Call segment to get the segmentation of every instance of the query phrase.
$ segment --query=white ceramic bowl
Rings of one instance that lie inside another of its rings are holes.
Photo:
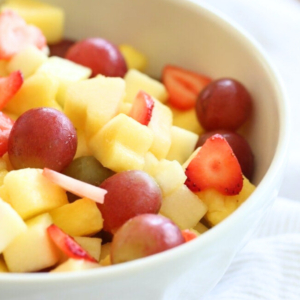
[[[159,78],[163,66],[167,63],[173,63],[189,69],[205,73],[214,78],[225,76],[233,77],[243,82],[253,95],[254,103],[254,115],[246,131],[256,157],[256,168],[254,182],[258,188],[243,205],[227,219],[194,241],[166,252],[144,259],[119,265],[79,273],[59,274],[0,274],[0,298],[7,300],[12,299],[49,300],[57,299],[88,300],[124,300],[195,299],[187,292],[194,287],[198,292],[198,298],[210,290],[220,279],[236,254],[259,224],[278,192],[282,177],[287,147],[288,131],[286,102],[280,81],[259,46],[234,24],[209,8],[187,0],[67,0],[49,1],[65,8],[67,15],[66,36],[79,39],[90,36],[101,36],[118,44],[126,42],[135,46],[149,57],[149,74]]]

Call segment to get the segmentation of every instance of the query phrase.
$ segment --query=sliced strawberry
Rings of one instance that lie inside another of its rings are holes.
[[[46,168],[44,168],[42,174],[51,181],[66,190],[80,197],[85,197],[95,201],[95,202],[102,203],[104,202],[104,197],[107,192],[107,191],[101,188],[84,182],[65,175],[50,169]]]
[[[128,115],[143,125],[147,126],[151,119],[154,106],[154,101],[150,95],[145,92],[141,90],[136,96],[132,106],[131,110]]]
[[[183,230],[181,231],[183,236],[185,240],[185,242],[187,242],[197,237],[197,234],[194,232],[188,229]]]
[[[188,165],[185,172],[187,179],[185,183],[189,188],[191,190],[195,192],[206,189],[213,188],[225,195],[234,195],[239,194],[243,186],[243,180],[241,168],[239,163],[231,148],[224,137],[218,134],[216,134],[206,140],[204,144],[200,149],[197,154]]]
[[[70,258],[77,259],[84,259],[88,261],[95,262],[97,262],[94,258],[85,251],[74,239],[63,231],[58,227],[56,225],[52,224],[47,229],[47,231],[52,241],[56,244],[58,248]]]
[[[162,75],[162,80],[168,92],[169,96],[168,102],[174,107],[181,110],[187,110],[195,107],[197,97],[202,90],[207,84],[211,82],[210,78],[201,74],[195,73],[172,65],[168,65],[164,67]]]
[[[0,77],[0,111],[9,101],[17,92],[21,87],[24,81],[22,73],[20,71],[16,71],[11,73],[8,77]]]
[[[14,123],[14,120],[13,120],[2,112],[0,112],[0,157],[1,157],[7,152],[8,148],[8,141],[9,135]]]
[[[22,49],[28,45],[33,45],[40,49],[44,48],[46,45],[46,40],[43,34],[40,29],[32,25],[27,25],[24,19],[19,16],[18,14],[13,11],[9,10],[4,10],[0,15],[0,59],[8,60]]]

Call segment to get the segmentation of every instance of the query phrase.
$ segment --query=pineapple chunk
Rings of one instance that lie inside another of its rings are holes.
[[[25,79],[32,75],[38,68],[41,65],[48,59],[47,55],[45,53],[34,46],[30,45],[25,48],[15,55],[12,58],[8,63],[7,65],[7,69],[9,73],[19,70],[22,72],[23,76]]]
[[[6,106],[6,110],[17,115],[20,115],[26,111],[32,108],[43,107],[51,107],[57,109],[61,111],[61,108],[55,100],[59,85],[57,79],[50,75],[42,73],[36,73],[25,80],[21,88],[9,102]]]
[[[103,221],[101,213],[97,206],[95,202],[87,198],[83,198],[75,201],[76,202],[66,204],[51,211],[50,214],[53,220],[54,224],[60,228],[66,233],[72,236],[79,236],[90,235],[94,234],[98,232],[102,229],[103,225]]]
[[[82,259],[75,259],[69,258],[67,261],[61,264],[57,267],[54,269],[50,271],[50,273],[65,272],[83,271],[84,270],[97,268],[101,267],[98,263],[92,262]]]
[[[0,199],[0,253],[20,234],[25,231],[26,231],[27,227],[23,220],[22,219],[12,207],[7,203]]]
[[[9,197],[9,202],[12,206],[24,220],[48,211],[68,203],[66,192],[60,187],[45,178],[42,174],[42,170],[38,169],[31,169],[27,168],[9,172],[4,179],[4,186]]]
[[[40,28],[47,40],[47,43],[52,44],[59,42],[63,38],[64,22],[64,11],[57,6],[50,5],[43,2],[32,0],[7,0],[2,6],[2,10],[9,9],[16,11],[20,16],[24,18],[26,22]]]
[[[82,129],[78,129],[77,132],[77,146],[76,153],[74,159],[78,158],[79,157],[86,156],[90,156],[91,155],[91,151],[89,150],[86,138],[85,133]]]
[[[101,246],[101,252],[99,261],[100,261],[101,266],[107,266],[111,265],[110,252],[111,247],[111,243],[107,243]]]
[[[188,159],[195,149],[198,139],[198,135],[192,132],[182,128],[176,126],[172,126],[171,129],[171,140],[172,140],[170,149],[166,157],[169,160],[176,160],[181,164],[182,164]]]
[[[126,96],[125,101],[132,103],[134,100],[136,95],[141,89],[156,99],[163,103],[167,101],[168,95],[167,91],[164,85],[160,82],[139,71],[134,69],[130,69],[126,74],[124,78],[126,85]]]
[[[197,232],[201,234],[209,230],[209,228],[205,226],[205,225],[200,222],[198,223],[197,224],[197,225],[192,228],[197,231]]]
[[[212,226],[213,226],[219,223],[223,220],[239,207],[252,193],[255,189],[254,185],[250,183],[248,179],[244,177],[243,183],[243,187],[241,191],[238,195],[231,196],[227,196],[223,195],[215,190],[210,189],[203,191],[197,193],[198,197],[206,204],[208,208],[208,212],[205,216],[205,220]]]
[[[207,205],[203,202],[192,192],[184,184],[174,191],[174,192],[163,198],[162,205],[159,213],[170,219],[182,229],[189,229],[194,227],[200,220],[204,216],[207,211]]]
[[[51,216],[47,213],[45,213],[27,221],[27,230],[22,233],[15,238],[4,251],[3,253],[5,261],[10,272],[32,272],[41,270],[55,265],[58,261],[60,256],[58,248],[54,244],[47,233],[47,229],[52,223]]]
[[[144,71],[147,65],[147,60],[145,55],[144,55],[132,46],[127,44],[121,44],[119,47],[120,52],[121,52],[125,59],[128,69],[135,69],[139,71]]]
[[[130,117],[124,114],[119,114],[108,122],[89,142],[89,147],[93,154],[102,164],[104,166],[116,172],[119,172],[127,170],[142,170],[145,162],[144,156],[148,151],[153,141],[153,135],[150,129],[146,126],[142,125]]]
[[[101,244],[102,240],[100,238],[90,237],[74,237],[74,239],[83,249],[87,251],[89,255],[90,255],[98,261],[99,261],[100,257],[101,249]]]

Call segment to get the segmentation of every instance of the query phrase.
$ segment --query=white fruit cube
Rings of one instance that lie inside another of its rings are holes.
[[[170,219],[175,223],[182,229],[188,229],[192,228],[200,221],[207,211],[207,207],[205,203],[201,200],[183,184],[176,190],[174,192],[163,198],[162,205],[160,212],[161,214]]]
[[[197,143],[199,136],[196,134],[192,132],[182,128],[176,126],[172,126],[171,129],[171,146],[168,153],[166,157],[166,159],[171,160],[176,160],[181,164],[183,164],[189,157],[193,152]]]
[[[168,96],[167,91],[165,87],[162,83],[139,71],[134,69],[130,69],[126,74],[124,78],[126,85],[126,101],[131,103],[134,101],[135,97],[140,90],[142,90],[156,99],[163,103],[167,102]]]
[[[91,262],[84,259],[75,259],[69,258],[67,261],[61,264],[50,272],[50,273],[67,272],[81,271],[85,270],[98,268],[101,267],[98,263]]]
[[[4,186],[9,197],[9,202],[12,206],[24,220],[45,212],[47,212],[53,209],[68,203],[66,192],[62,188],[45,178],[42,174],[42,170],[38,169],[29,169],[22,169],[14,171],[10,171],[4,178]]]
[[[42,51],[37,48],[37,47],[30,45],[23,49],[11,58],[7,65],[7,69],[9,73],[19,70],[22,72],[24,78],[27,78],[33,74],[38,68],[41,65],[48,59],[47,55]]]
[[[90,237],[83,237],[79,236],[81,237],[74,237],[74,239],[83,249],[87,251],[89,255],[90,255],[98,261],[99,261],[101,252],[101,244],[102,240],[100,238]]]
[[[52,224],[52,220],[49,214],[47,213],[38,216],[26,222],[28,228],[10,243],[3,253],[5,261],[10,272],[32,272],[41,270],[53,266],[58,262],[60,255],[58,250],[48,235],[47,228]]]
[[[12,207],[7,203],[1,199],[0,200],[0,253],[4,252],[3,251],[10,243],[12,241],[20,234],[25,231],[26,231],[27,227],[25,223],[22,219]]]

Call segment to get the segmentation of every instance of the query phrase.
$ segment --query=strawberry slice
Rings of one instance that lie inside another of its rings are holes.
[[[129,112],[129,116],[131,117],[143,125],[147,126],[151,119],[154,106],[154,101],[150,95],[145,92],[141,90],[141,91],[138,92],[132,105],[131,111]]]
[[[8,77],[0,77],[0,111],[9,101],[17,92],[21,87],[24,81],[22,73],[20,71],[16,71],[11,73]]]
[[[9,135],[14,123],[14,120],[13,120],[2,112],[0,112],[0,157],[1,157],[7,152],[8,148],[8,141]]]
[[[95,202],[100,203],[102,204],[104,201],[104,197],[107,192],[106,190],[101,188],[84,182],[65,175],[50,169],[46,168],[44,168],[42,174],[51,181],[66,190],[80,197],[85,197],[95,201]]]
[[[28,45],[33,45],[40,49],[44,48],[46,45],[46,40],[41,30],[33,25],[27,25],[24,19],[19,16],[18,14],[11,10],[4,10],[0,15],[0,59],[8,60],[22,49]]]
[[[185,240],[185,242],[191,241],[192,240],[196,238],[197,236],[198,235],[194,232],[188,229],[183,230],[181,231],[183,236]]]
[[[56,225],[52,224],[47,229],[47,231],[52,241],[56,244],[58,248],[70,258],[77,259],[84,259],[88,261],[95,262],[97,262],[94,258],[85,251],[74,239],[63,231],[58,227]]]
[[[185,184],[187,185],[189,189],[195,192],[206,189],[213,188],[225,195],[238,195],[243,186],[243,180],[241,168],[239,163],[231,148],[226,140],[223,136],[216,134],[206,140],[206,141],[200,149],[195,157],[191,160],[186,169],[185,173],[187,177]]]
[[[191,109],[195,107],[197,97],[202,90],[211,80],[209,77],[193,72],[171,65],[168,65],[164,67],[162,75],[162,80],[168,92],[169,96],[168,103],[179,110],[186,110]]]

